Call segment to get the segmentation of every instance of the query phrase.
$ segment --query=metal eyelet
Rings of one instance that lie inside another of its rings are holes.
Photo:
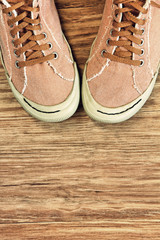
[[[19,47],[17,46],[15,46],[15,42],[16,41],[12,40],[12,43],[15,48]]]
[[[109,41],[112,39],[108,38],[106,42],[106,45],[109,46],[110,46]]]
[[[15,64],[16,68],[20,69],[19,64],[18,66],[19,62],[20,61],[16,61]]]
[[[53,46],[52,43],[49,42],[48,44],[49,46],[49,50],[51,50]]]
[[[13,39],[14,38],[16,37],[12,35],[10,31],[10,35]]]
[[[18,59],[20,56],[16,54],[16,50],[14,50],[14,54]]]
[[[107,52],[105,49],[101,51],[101,56],[104,57],[104,53],[108,53]]]
[[[141,54],[138,56],[143,56],[144,54],[144,49],[141,49]]]
[[[43,30],[42,29],[42,25],[43,24],[39,23],[40,29],[39,31]]]
[[[12,40],[13,47],[14,45],[15,47],[14,43],[14,40]]]
[[[114,29],[111,29],[110,31],[110,35],[113,36],[113,33]]]
[[[10,18],[12,16],[12,12],[9,12],[8,15]]]
[[[53,52],[53,54],[56,56],[54,58],[55,60],[58,59],[59,56],[57,52]]]
[[[139,46],[143,46],[144,42],[144,39],[141,39],[141,44],[139,44]]]
[[[145,31],[145,29],[144,28],[140,29],[142,30],[142,35],[144,35]]]
[[[42,40],[46,40],[47,39],[47,35],[44,31],[42,34],[44,35],[44,39]]]
[[[141,60],[141,64],[138,66],[141,67],[144,65],[144,60],[141,59],[140,62]]]

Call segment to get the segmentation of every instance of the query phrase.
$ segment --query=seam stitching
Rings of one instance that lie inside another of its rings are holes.
[[[133,85],[135,90],[141,95],[142,93],[138,87],[136,83],[135,70],[131,64],[132,73],[133,81],[134,84]]]
[[[88,79],[87,78],[87,82],[89,82],[95,78],[101,75],[105,69],[105,68],[109,66],[110,61],[108,58],[106,63],[102,68],[100,72],[96,74],[92,77]]]
[[[66,78],[60,73],[56,70],[56,68],[52,65],[50,61],[47,61],[48,66],[52,68],[55,73],[56,74],[63,79],[69,81],[69,82],[73,82],[74,80],[75,79],[70,79]]]
[[[96,74],[91,77],[92,78],[87,79],[87,83],[88,82],[94,79],[95,78],[100,76],[106,68],[107,67],[109,67],[109,63],[111,62],[110,59],[107,59],[107,61],[105,65],[103,66],[99,72],[99,73]],[[113,11],[114,7],[113,2],[113,0],[112,1],[112,5],[111,6],[112,10],[112,14],[109,16],[107,17],[110,18],[111,18],[111,20],[109,24],[111,24],[112,19],[114,18]],[[116,45],[113,49],[112,53],[113,55],[117,47]],[[122,19],[122,13],[121,15],[120,22]],[[106,26],[107,31],[108,29],[110,28]],[[100,45],[101,43],[101,42],[104,40],[101,39]],[[117,41],[119,38],[120,37],[117,37]],[[122,7],[122,4],[119,5]],[[96,56],[97,51],[95,54]]]
[[[152,68],[151,68],[150,53],[150,30],[151,24],[152,10],[151,5],[149,5],[149,14],[148,29],[148,52],[147,56],[149,69],[150,69],[152,77],[153,79],[154,73]]]
[[[54,38],[53,34],[45,20],[43,16],[41,14],[41,17],[43,20],[47,28],[55,42],[61,51],[62,51],[62,49],[55,37]],[[65,58],[71,63],[72,63],[74,62],[70,59],[69,58],[66,54],[64,54]],[[41,1],[40,0],[40,2],[41,2]],[[42,3],[41,4],[42,6]]]
[[[12,60],[11,55],[10,49],[9,46],[9,41],[6,31],[4,31],[6,36],[7,42],[7,48],[8,54],[10,61]],[[1,19],[4,29],[5,27],[5,25],[3,15],[1,10]],[[7,6],[7,7],[11,5],[7,4],[9,3],[7,2],[3,0],[2,0],[3,4]],[[11,70],[11,76],[9,77],[12,77],[12,67]]]

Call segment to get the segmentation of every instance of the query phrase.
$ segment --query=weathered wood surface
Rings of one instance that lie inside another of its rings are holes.
[[[69,240],[143,240],[160,240],[160,78],[158,78],[153,94],[147,103],[137,115],[125,123],[114,125],[105,125],[94,122],[85,114],[81,105],[75,115],[64,123],[56,124],[49,124],[40,122],[30,117],[19,105],[12,94],[1,66],[0,71],[0,240],[39,239]],[[97,32],[101,17],[104,1],[92,0],[56,0],[64,31],[71,45],[81,73],[88,55],[93,40]]]

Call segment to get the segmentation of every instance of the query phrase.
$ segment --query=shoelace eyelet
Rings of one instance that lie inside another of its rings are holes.
[[[142,35],[144,35],[145,31],[145,29],[144,28],[140,29],[142,30]]]
[[[104,57],[104,53],[108,53],[107,52],[105,49],[101,51],[101,56]]]
[[[12,43],[15,48],[19,47],[17,46],[15,46],[15,42],[16,41],[12,40]]]
[[[39,63],[39,64],[50,60],[51,59],[57,59],[59,56],[57,52],[53,52],[54,55],[50,54],[42,56],[43,55],[38,53],[40,48],[42,53],[44,51],[47,49],[52,49],[53,47],[52,43],[49,42],[47,47],[47,41],[46,44],[39,44],[38,41],[40,39],[46,39],[48,34],[44,32],[42,24],[40,22],[40,18],[35,18],[36,22],[30,25],[34,25],[32,29],[31,28],[27,28],[29,24],[33,22],[29,20],[31,19],[32,20],[32,12],[38,12],[38,9],[35,7],[30,7],[27,3],[27,1],[22,1],[19,3],[15,4],[15,6],[11,4],[11,5],[8,11],[6,10],[3,12],[8,14],[9,16],[13,16],[14,11],[17,11],[17,16],[16,13],[13,19],[8,17],[7,23],[9,28],[13,28],[10,32],[12,39],[10,37],[10,43],[12,43],[14,47],[12,51],[16,58],[19,58],[22,54],[26,54],[26,58],[23,62],[19,59],[15,59],[14,63],[16,68],[22,68],[27,66],[31,66],[36,64]],[[26,37],[23,38],[23,34],[22,33],[22,37],[20,33],[20,38],[21,42],[19,45],[19,42],[16,35],[17,35],[21,32],[25,34],[26,33]],[[35,34],[34,30],[39,30],[41,34]],[[19,23],[17,24],[15,23],[20,22],[21,27],[19,29],[18,27]],[[27,35],[27,33],[32,33],[30,34]],[[26,13],[27,11],[27,15],[26,17]],[[42,33],[43,31],[43,35],[42,37]],[[31,51],[31,55],[29,54]],[[52,53],[53,49],[51,52]]]
[[[139,46],[143,46],[144,42],[144,39],[141,39],[141,44],[139,44]]]
[[[16,54],[16,49],[14,50],[14,54],[18,59],[20,56]]]
[[[140,62],[141,60],[141,64],[138,66],[141,67],[144,65],[144,60],[141,59]]]
[[[16,37],[12,35],[10,31],[10,35],[13,39],[14,38]]]
[[[106,42],[106,45],[109,46],[110,46],[109,41],[112,39],[108,38]]]
[[[110,31],[110,35],[113,36],[113,33],[114,29],[111,29]]]
[[[12,12],[9,12],[8,15],[10,18],[12,16]]]
[[[16,61],[15,64],[16,68],[20,69],[19,64],[18,66],[19,62],[20,61]]]
[[[44,39],[42,40],[46,40],[47,39],[47,35],[44,31],[42,34],[44,35]]]
[[[51,50],[53,46],[52,43],[49,42],[48,44],[49,46],[49,50]]]
[[[58,59],[59,56],[57,52],[53,52],[53,54],[56,56],[54,58],[55,60]]]
[[[138,56],[143,56],[144,54],[144,49],[141,49],[141,54]]]
[[[14,45],[15,47],[14,43],[14,40],[12,40],[13,47]]]
[[[42,29],[42,25],[43,24],[39,23],[40,29],[39,31],[43,30]]]

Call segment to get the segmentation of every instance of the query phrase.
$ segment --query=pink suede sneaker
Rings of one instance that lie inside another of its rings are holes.
[[[104,12],[101,25],[96,39],[93,45],[90,56],[87,62],[84,73],[82,93],[83,103],[85,109],[89,116],[95,120],[107,123],[117,123],[127,120],[140,110],[149,97],[154,87],[160,65],[160,1],[156,0],[152,1],[148,0],[106,0]]]
[[[78,107],[79,99],[79,78],[77,68],[72,56],[71,51],[65,38],[62,32],[60,23],[54,1],[39,0],[0,0],[0,56],[5,69],[6,75],[13,93],[19,102],[28,113],[38,119],[49,122],[60,122],[72,116]]]

